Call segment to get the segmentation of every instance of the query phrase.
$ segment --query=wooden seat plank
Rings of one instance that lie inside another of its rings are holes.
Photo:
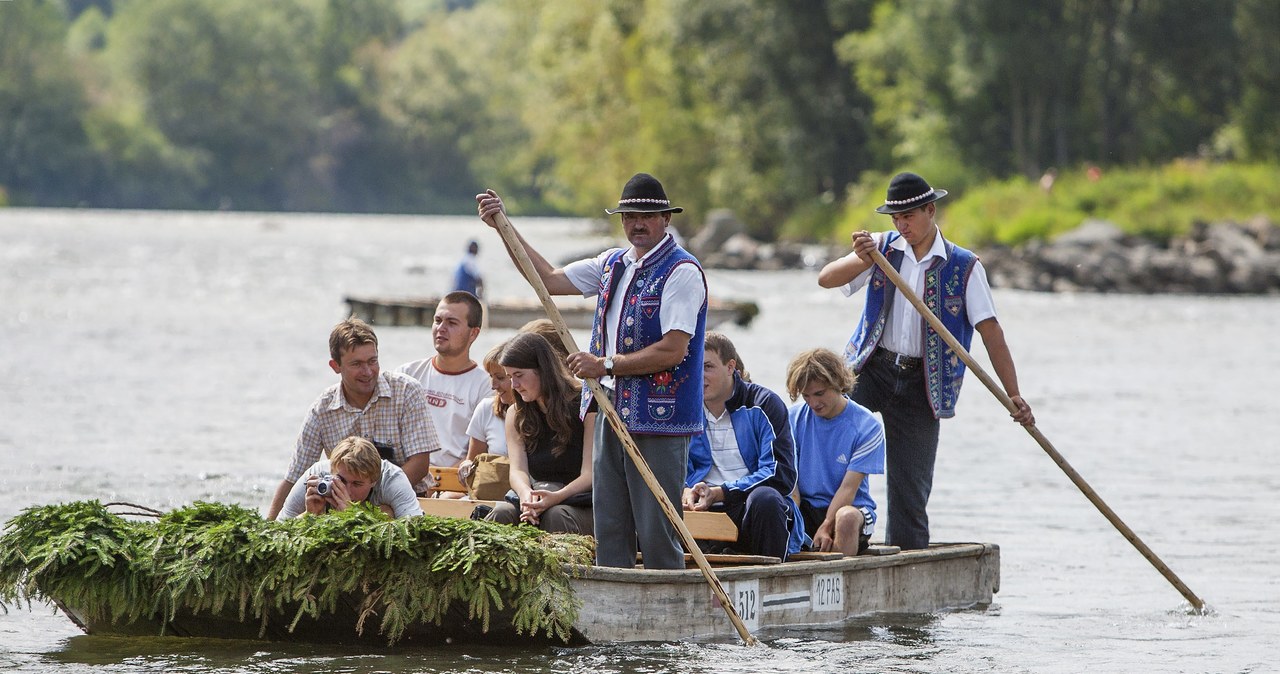
[[[429,473],[437,483],[436,489],[442,491],[467,492],[469,488],[458,478],[458,469],[454,467],[429,466]]]
[[[683,513],[686,525],[696,540],[736,541],[738,536],[736,527],[733,522],[726,514],[717,512],[701,512],[687,511]],[[477,505],[484,504],[491,508],[497,505],[498,501],[477,501],[460,499],[419,498],[419,503],[425,513],[436,516],[456,518],[469,518]]]

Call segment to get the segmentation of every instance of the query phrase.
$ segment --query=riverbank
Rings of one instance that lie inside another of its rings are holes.
[[[1075,230],[1050,241],[1033,241],[1014,248],[994,247],[980,252],[993,286],[1038,291],[1065,292],[1175,293],[1212,294],[1280,294],[1280,227],[1264,217],[1245,222],[1197,223],[1189,234],[1164,242],[1126,234],[1110,222],[1089,220]]]
[[[1045,292],[1113,292],[1147,294],[1170,293],[1263,295],[1280,293],[1280,226],[1262,215],[1246,222],[1195,223],[1188,234],[1164,240],[1127,233],[1113,223],[1101,220],[1087,220],[1077,228],[1051,240],[1033,240],[1014,247],[994,245],[977,250],[994,287]],[[707,268],[768,271],[803,268],[818,268],[850,251],[847,247],[782,242],[767,243],[748,238],[730,212],[714,212],[700,232],[688,244]]]

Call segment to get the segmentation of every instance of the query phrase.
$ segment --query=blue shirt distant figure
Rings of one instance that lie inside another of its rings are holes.
[[[483,278],[478,266],[478,252],[479,248],[477,240],[470,240],[466,252],[455,270],[452,290],[468,292],[483,300]]]

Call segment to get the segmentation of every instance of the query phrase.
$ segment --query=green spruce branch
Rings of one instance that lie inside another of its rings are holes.
[[[392,645],[414,624],[440,624],[453,606],[460,606],[487,631],[497,615],[509,620],[517,633],[568,639],[579,605],[569,583],[572,566],[591,563],[592,539],[577,536],[549,535],[532,528],[425,516],[393,520],[371,507],[358,507],[320,517],[303,517],[282,522],[263,521],[256,511],[232,505],[199,502],[167,513],[154,522],[136,522],[114,515],[97,500],[28,508],[8,522],[0,539],[0,607],[37,600],[74,608],[90,620],[130,623],[140,620],[168,622],[181,615],[235,616],[240,622],[257,621],[262,636],[270,623],[286,621],[290,632],[303,620],[333,615],[344,602],[356,602],[358,636],[374,618],[379,632]]]

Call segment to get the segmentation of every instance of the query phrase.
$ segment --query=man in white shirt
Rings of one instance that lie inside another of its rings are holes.
[[[439,303],[435,312],[432,336],[436,352],[434,356],[404,364],[396,370],[415,379],[423,386],[428,411],[440,440],[441,449],[433,458],[433,465],[455,468],[467,455],[469,440],[467,429],[476,406],[491,393],[489,374],[471,358],[470,349],[480,333],[483,310],[479,300],[465,290],[448,293]]]
[[[706,315],[706,280],[699,262],[676,243],[668,229],[672,215],[683,210],[671,204],[659,180],[642,172],[626,182],[616,209],[606,209],[607,215],[620,214],[630,247],[610,249],[601,255],[555,268],[516,232],[520,244],[550,294],[598,296],[589,351],[571,354],[567,360],[570,371],[581,379],[593,378],[612,393],[613,403],[628,432],[672,506],[681,499],[690,437],[700,433],[704,422],[701,378]],[[643,550],[644,566],[650,569],[684,569],[683,549],[675,530],[624,449],[611,423],[596,423],[593,462],[593,507],[598,566],[632,568],[638,546]],[[503,205],[497,194],[490,190],[476,196],[479,216],[493,228]],[[595,405],[592,396],[584,392],[583,415]]]
[[[867,287],[867,301],[859,324],[844,357],[859,375],[850,399],[868,409],[882,414],[887,440],[888,544],[905,549],[923,549],[930,543],[926,508],[931,489],[939,435],[939,420],[953,416],[965,368],[962,361],[904,297],[900,297],[893,284],[873,260],[872,252],[878,248],[967,351],[973,332],[980,334],[995,372],[1018,411],[1010,416],[1020,424],[1035,424],[1030,405],[1021,397],[1014,363],[996,315],[985,271],[975,254],[943,238],[936,223],[936,201],[947,195],[947,190],[934,189],[919,175],[903,172],[891,179],[885,203],[875,211],[891,216],[896,231],[873,234],[863,230],[852,234],[853,252],[824,266],[817,281],[824,288],[840,288],[847,297]]]

